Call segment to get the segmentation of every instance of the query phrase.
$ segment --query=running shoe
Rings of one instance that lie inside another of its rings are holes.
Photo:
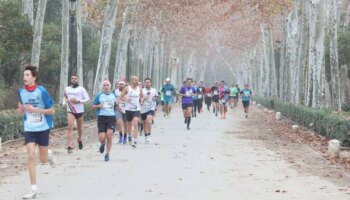
[[[80,141],[77,137],[78,146],[81,151],[83,148],[83,144],[81,139]]]
[[[100,153],[103,153],[105,149],[105,144],[101,144],[99,148]]]
[[[68,147],[67,150],[68,154],[74,153],[73,152],[73,148],[72,147]]]
[[[119,135],[119,139],[118,144],[122,144],[123,142],[123,135]]]
[[[104,158],[106,162],[110,160],[109,155],[107,152],[104,157]]]
[[[187,124],[187,122],[188,118],[186,116],[184,123]]]
[[[190,130],[190,128],[191,127],[187,126],[187,129]]]
[[[127,139],[125,135],[123,138],[123,145],[126,145],[127,143]]]
[[[27,194],[23,195],[22,199],[33,199],[37,197],[38,197],[37,191],[33,191]]]
[[[136,148],[137,144],[137,142],[135,140],[132,146],[132,147]]]
[[[132,141],[132,137],[130,136],[128,136],[128,141],[131,145]]]
[[[48,152],[48,161],[51,167],[54,168],[55,168],[55,158],[53,154],[51,149],[49,149]]]

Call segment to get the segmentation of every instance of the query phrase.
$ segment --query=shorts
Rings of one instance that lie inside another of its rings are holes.
[[[112,129],[114,133],[115,131],[115,125],[116,117],[114,116],[98,116],[97,122],[98,126],[98,133],[107,132],[108,129]]]
[[[126,121],[126,118],[124,113],[117,111],[115,111],[116,120],[123,119],[121,120]]]
[[[220,99],[219,102],[221,104],[225,106],[227,102],[228,101],[224,99]]]
[[[74,119],[78,119],[84,116],[82,115],[85,113],[78,113],[66,112],[71,114],[76,118]]]
[[[190,107],[192,108],[193,106],[193,104],[182,104],[182,109],[185,110]]]
[[[249,107],[250,103],[250,101],[242,101],[243,105],[244,109],[245,108]]]
[[[126,110],[125,113],[126,119],[129,123],[130,122],[136,117],[138,117],[139,119],[140,115],[140,111],[132,111]]]
[[[165,98],[164,100],[164,104],[167,105],[172,104],[173,100],[170,96],[169,98]]]
[[[146,120],[148,115],[150,115],[154,116],[155,111],[151,110],[145,113],[142,113],[141,116],[141,118],[143,121]]]
[[[238,96],[229,96],[230,101],[232,99],[238,99]]]
[[[49,144],[49,137],[50,129],[44,131],[30,132],[25,132],[25,144],[31,143],[35,143],[39,145],[40,146],[48,146]]]
[[[215,103],[218,103],[219,101],[219,97],[220,96],[216,95],[212,97],[212,101]]]

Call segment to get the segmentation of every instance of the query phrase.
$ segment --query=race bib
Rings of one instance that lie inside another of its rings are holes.
[[[219,94],[217,90],[215,90],[214,93],[214,95],[218,95]]]
[[[166,96],[171,96],[172,94],[172,92],[170,91],[166,91],[165,95],[166,93]]]
[[[39,113],[27,113],[27,119],[29,124],[34,124],[32,125],[37,124],[35,125],[42,124],[44,121],[44,115]]]
[[[200,99],[204,96],[202,94],[198,94],[198,98]]]
[[[186,91],[186,96],[192,96],[192,90],[188,90],[190,91]]]
[[[119,107],[123,107],[124,108],[125,107],[125,103],[121,103],[120,102]]]
[[[221,103],[225,104],[224,103],[226,102],[225,99],[221,99],[221,101],[220,99]]]
[[[208,97],[212,97],[212,93],[211,95],[209,92]]]
[[[104,110],[105,109],[109,109],[109,110],[113,109],[113,102],[111,101],[108,101],[104,102],[102,106]]]

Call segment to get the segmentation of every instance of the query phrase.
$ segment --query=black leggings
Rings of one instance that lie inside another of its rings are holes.
[[[209,110],[211,105],[211,97],[205,97],[205,103],[207,106],[208,111]]]

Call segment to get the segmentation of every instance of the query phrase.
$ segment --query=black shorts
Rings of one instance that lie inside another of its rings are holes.
[[[162,106],[165,105],[164,101],[161,101],[161,104]]]
[[[130,122],[136,117],[138,117],[139,119],[140,115],[140,111],[130,111],[126,110],[125,113],[126,119],[129,123]]]
[[[245,108],[249,107],[250,103],[250,101],[242,101],[243,105],[244,109]]]
[[[150,115],[154,116],[155,111],[151,110],[145,113],[142,113],[141,116],[141,118],[143,121],[146,120],[148,115]]]
[[[193,107],[193,104],[182,104],[182,109],[185,110],[190,107]]]
[[[212,101],[216,103],[220,102],[219,101],[219,97],[220,96],[216,95],[212,97]]]
[[[35,143],[39,145],[40,146],[48,146],[49,144],[49,137],[50,129],[47,129],[49,130],[34,132],[25,132],[25,144],[31,143]]]
[[[78,119],[84,116],[82,115],[85,113],[77,113],[67,112],[73,115],[76,119]]]
[[[112,129],[114,133],[115,131],[115,127],[116,117],[114,116],[98,116],[98,121],[97,119],[98,127],[98,133],[107,132],[108,129]]]

